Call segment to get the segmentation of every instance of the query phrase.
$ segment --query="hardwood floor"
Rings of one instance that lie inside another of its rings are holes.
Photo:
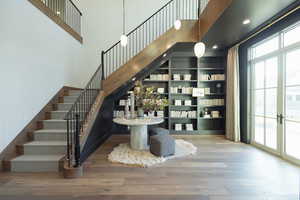
[[[107,154],[119,143],[128,141],[128,136],[113,136],[95,153],[87,161],[84,177],[70,180],[63,179],[55,173],[0,173],[0,200],[20,199],[25,200],[60,199],[65,200],[69,199],[84,200],[100,199],[111,200],[189,200],[298,200],[299,186],[299,168],[284,161],[248,145],[232,143],[219,136],[203,137],[189,137],[185,139],[198,146],[197,155],[169,161],[156,167],[146,168],[139,168],[109,163],[106,159]]]

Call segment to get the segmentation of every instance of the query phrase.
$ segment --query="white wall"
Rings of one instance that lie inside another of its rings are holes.
[[[28,123],[64,85],[68,85],[81,87],[86,83],[88,74],[81,63],[82,45],[42,13],[28,1],[12,0],[1,0],[0,13],[0,117],[0,153]]]
[[[122,33],[122,15],[123,17],[122,8],[122,0],[75,0],[78,6],[83,13],[83,30],[84,44],[85,63],[89,63],[89,66],[94,66],[94,71],[101,62],[101,51],[108,49],[112,45],[119,40]],[[155,12],[170,0],[125,0],[126,20],[126,31],[127,33],[133,29],[149,17]]]

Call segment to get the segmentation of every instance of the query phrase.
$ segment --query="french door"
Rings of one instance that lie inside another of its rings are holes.
[[[249,49],[249,63],[251,74],[251,88],[250,92],[251,100],[251,109],[250,116],[252,138],[251,140],[253,145],[281,156],[284,158],[300,164],[300,37],[300,24],[296,24],[289,28],[280,32],[265,40],[255,45]]]

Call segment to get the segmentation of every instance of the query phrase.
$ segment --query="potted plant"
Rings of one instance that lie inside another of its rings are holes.
[[[166,98],[162,98],[159,94],[155,92],[158,89],[152,86],[144,86],[141,81],[137,81],[135,84],[134,92],[136,101],[136,105],[138,109],[138,117],[142,117],[144,116],[144,112],[148,112],[151,113],[155,111],[162,110],[168,105],[168,101]]]

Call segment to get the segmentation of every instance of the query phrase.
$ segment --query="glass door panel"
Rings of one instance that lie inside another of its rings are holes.
[[[284,132],[285,138],[285,154],[293,157],[300,160],[300,150],[299,146],[300,136],[300,77],[299,79],[300,71],[300,49],[289,52],[286,55],[286,74],[285,81],[286,79],[285,90],[285,134]]]
[[[272,57],[260,62],[254,64],[254,77],[253,90],[252,95],[253,93],[254,106],[253,110],[254,116],[254,141],[259,144],[263,145],[272,149],[276,150],[278,145],[277,144],[277,101],[278,95],[277,88],[278,82],[277,78],[278,64],[278,57]]]

